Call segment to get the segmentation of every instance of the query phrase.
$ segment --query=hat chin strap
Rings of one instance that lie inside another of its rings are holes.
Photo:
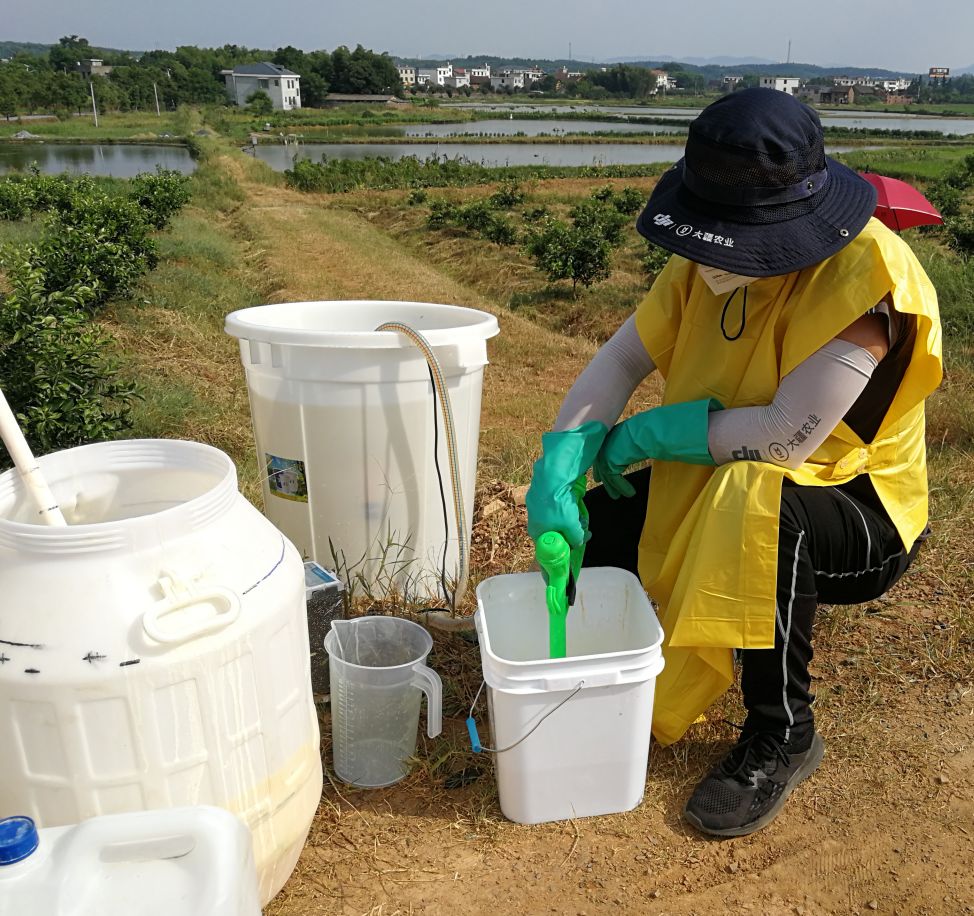
[[[732,186],[715,183],[696,174],[684,159],[682,180],[685,187],[698,197],[712,203],[742,206],[759,206],[789,203],[812,197],[828,185],[828,167],[807,176],[800,181],[788,186],[759,187],[749,186]]]

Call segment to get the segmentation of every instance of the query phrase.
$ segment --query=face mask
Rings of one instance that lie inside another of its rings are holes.
[[[741,287],[745,287],[759,278],[740,275],[721,269],[698,264],[697,269],[698,273],[715,295],[719,295]]]

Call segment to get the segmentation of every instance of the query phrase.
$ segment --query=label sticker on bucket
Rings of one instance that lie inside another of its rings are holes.
[[[304,461],[288,459],[270,455],[265,453],[265,467],[270,493],[284,499],[308,503],[308,489]]]

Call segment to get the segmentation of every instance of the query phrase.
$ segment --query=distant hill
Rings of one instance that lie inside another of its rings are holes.
[[[26,42],[0,41],[0,58],[9,58],[19,53],[23,53],[33,56],[45,56],[53,44],[46,44]],[[92,52],[103,54],[130,54],[135,57],[139,57],[144,52],[95,46],[91,46]]]
[[[624,63],[630,66],[659,69],[681,70],[701,73],[706,79],[717,79],[724,75],[740,75],[751,74],[772,76],[796,76],[804,79],[827,78],[844,75],[882,78],[886,79],[914,75],[904,71],[892,71],[880,68],[846,67],[822,67],[814,64],[796,63],[777,63],[745,58],[697,58],[685,59],[629,58],[600,63],[596,62],[564,59],[522,58],[501,57],[486,55],[444,56],[414,58],[392,55],[400,64],[428,68],[450,61],[457,67],[470,67],[487,63],[493,68],[539,66],[549,71],[562,67],[573,70],[595,70]],[[719,63],[736,59],[737,63]]]
[[[953,74],[958,75],[970,74],[974,74],[974,63],[962,69],[956,69],[952,71]]]
[[[587,61],[567,58],[552,59],[496,56],[489,54],[473,55],[429,55],[418,58],[392,55],[395,60],[402,64],[420,67],[432,67],[450,60],[457,66],[470,67],[487,63],[493,68],[539,66],[548,71],[553,71],[561,67],[572,70],[597,70],[603,67],[625,64],[630,66],[698,72],[708,79],[717,79],[724,75],[742,75],[746,74],[792,76],[810,79],[843,75],[888,78],[914,75],[903,71],[856,67],[822,67],[814,64],[794,63],[777,63],[759,58],[713,57],[707,58],[693,57],[676,60],[672,57],[617,58],[604,62]],[[0,41],[0,57],[11,57],[19,52],[37,56],[46,54],[51,45],[26,42]],[[92,46],[95,53],[130,53],[137,57],[143,52]],[[953,70],[954,74],[974,73],[974,64],[966,68]]]
[[[33,56],[42,56],[47,54],[50,45],[45,44],[22,42],[0,41],[0,57],[5,58],[9,58],[14,56],[19,53],[23,53]]]
[[[403,65],[430,68],[440,65],[448,61],[459,67],[466,68],[488,64],[493,68],[540,66],[544,69],[552,71],[562,67],[574,70],[599,69],[602,65],[596,63],[576,60],[512,57],[503,57],[487,54],[478,55],[458,55],[426,56],[417,58],[392,55],[395,60]]]
[[[775,62],[768,59],[752,57],[678,57],[670,55],[647,55],[639,57],[622,57],[609,59],[607,63],[632,63],[649,60],[660,61],[673,61],[678,60],[686,64],[697,66],[745,66],[759,64],[774,64]]]
[[[740,75],[751,74],[767,76],[791,76],[805,79],[828,78],[835,76],[857,76],[881,78],[885,79],[913,75],[905,71],[892,71],[880,68],[846,67],[823,67],[815,64],[799,63],[774,63],[723,65],[711,64],[703,65],[693,64],[686,61],[675,61],[663,62],[656,60],[629,61],[630,66],[670,69],[678,66],[688,71],[700,73],[709,79],[714,79],[724,75]]]

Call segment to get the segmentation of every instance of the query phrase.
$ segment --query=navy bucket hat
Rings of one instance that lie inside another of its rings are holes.
[[[876,189],[850,169],[825,155],[823,131],[817,113],[785,92],[756,87],[731,93],[708,106],[690,125],[684,157],[661,177],[636,223],[639,233],[658,246],[698,263],[753,277],[782,275],[816,264],[837,253],[863,229],[876,207]]]

